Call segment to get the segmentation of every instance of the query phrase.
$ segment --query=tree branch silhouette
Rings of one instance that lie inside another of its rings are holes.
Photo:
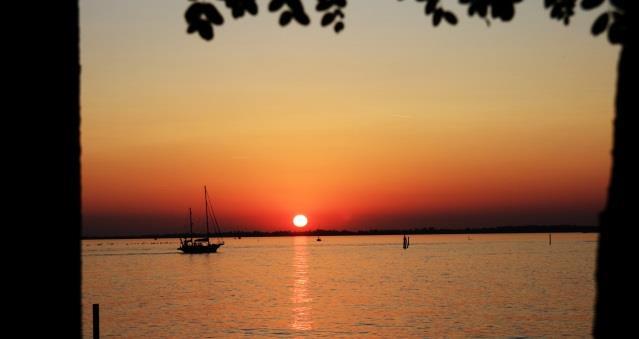
[[[187,32],[192,33],[197,31],[204,40],[212,40],[214,36],[213,27],[224,23],[224,18],[213,3],[195,0],[187,9],[185,13],[185,19],[188,25]],[[628,28],[625,14],[627,6],[624,0],[609,0],[611,8],[601,14],[592,25],[591,31],[594,36],[608,30],[608,40],[613,44],[622,44]],[[474,14],[483,19],[489,24],[491,19],[497,19],[507,22],[513,19],[515,15],[515,5],[523,0],[459,0],[460,4],[468,6],[468,14],[471,18]],[[301,0],[270,0],[268,7],[270,12],[280,12],[279,24],[286,27],[293,19],[303,26],[310,25],[310,19],[304,8]],[[323,14],[321,21],[321,26],[327,26],[335,23],[333,27],[337,34],[345,28],[343,20],[345,16],[343,10],[347,4],[347,0],[317,0],[316,10]],[[442,7],[440,0],[415,0],[424,3],[424,15],[432,17],[432,26],[438,26],[443,20],[452,25],[456,25],[458,21],[457,14]],[[576,0],[544,0],[543,6],[550,11],[550,18],[563,22],[567,26],[570,22],[570,18],[575,14]],[[225,3],[226,7],[231,9],[232,16],[236,19],[243,17],[245,12],[256,16],[258,12],[258,6],[255,0],[218,0]],[[592,10],[602,5],[605,0],[582,0],[581,8],[585,10]]]

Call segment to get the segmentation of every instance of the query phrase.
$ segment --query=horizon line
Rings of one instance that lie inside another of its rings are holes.
[[[221,232],[221,237],[236,237],[240,236],[251,237],[307,236],[324,235],[322,236],[376,235],[419,234],[439,234],[494,233],[545,233],[549,232],[566,233],[577,232],[598,233],[598,226],[594,225],[585,225],[561,224],[559,225],[511,225],[482,227],[448,228],[425,227],[419,228],[393,229],[380,229],[376,228],[363,230],[341,230],[321,229],[319,228],[311,230],[286,230],[264,231],[255,230],[249,231],[241,231],[243,230]],[[177,232],[175,233],[153,233],[122,235],[82,235],[80,240],[103,239],[123,239],[146,238],[179,238],[189,236],[188,232]],[[206,233],[194,233],[193,236],[204,236]],[[216,237],[216,235],[209,235],[209,237]]]

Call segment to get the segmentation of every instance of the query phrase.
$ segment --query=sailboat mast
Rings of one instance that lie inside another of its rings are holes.
[[[204,188],[204,193],[205,207],[206,225],[206,236],[208,242],[209,235],[209,231],[208,212],[208,207],[207,190],[205,185]]]
[[[189,209],[189,220],[190,230],[190,234],[191,240],[193,237],[193,228],[192,215],[192,211],[190,207]]]

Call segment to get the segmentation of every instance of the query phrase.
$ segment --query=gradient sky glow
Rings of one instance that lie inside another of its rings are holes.
[[[604,201],[609,173],[614,93],[618,48],[590,35],[590,25],[600,11],[577,13],[569,27],[550,19],[541,2],[532,1],[516,6],[516,16],[511,23],[493,22],[490,27],[475,17],[469,19],[455,1],[444,2],[458,14],[460,25],[433,28],[420,3],[385,0],[351,0],[346,9],[345,30],[338,35],[320,25],[313,1],[305,1],[312,25],[280,28],[277,15],[266,12],[267,0],[258,1],[260,15],[234,20],[223,5],[216,4],[227,20],[210,43],[187,33],[183,14],[189,2],[172,0],[81,0],[82,124],[84,233],[90,235],[185,232],[189,206],[197,217],[203,215],[202,186],[207,185],[223,230],[292,230],[291,218],[299,212],[308,216],[310,228],[343,229],[486,226],[524,224],[594,224]]]

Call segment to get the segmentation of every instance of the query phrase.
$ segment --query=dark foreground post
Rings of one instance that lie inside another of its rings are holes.
[[[99,304],[93,304],[93,338],[95,339],[99,339],[100,334],[99,333]]]

